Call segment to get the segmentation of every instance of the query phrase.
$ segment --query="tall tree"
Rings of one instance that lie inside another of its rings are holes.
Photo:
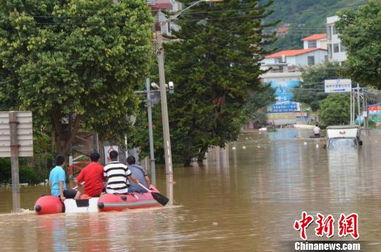
[[[320,105],[319,116],[322,127],[323,126],[348,124],[350,115],[350,103],[348,94],[330,94],[326,99],[322,100]]]
[[[209,3],[201,2],[182,14],[176,22],[181,28],[173,34],[178,39],[166,45],[167,63],[169,67],[168,79],[175,82],[175,94],[169,97],[170,123],[174,156],[181,157],[185,165],[189,165],[192,158],[196,157],[201,162],[210,146],[224,146],[226,142],[237,140],[241,124],[240,117],[250,93],[260,89],[259,75],[262,73],[259,62],[267,52],[263,48],[264,44],[272,40],[272,37],[266,37],[263,32],[263,18],[270,14],[267,10],[269,4],[262,5],[256,0],[230,0],[217,3]]]
[[[346,10],[340,14],[340,20],[337,24],[342,42],[347,47],[347,59],[344,64],[346,71],[346,75],[350,77],[351,79],[364,84],[370,85],[377,88],[381,88],[381,5],[380,1],[372,1],[357,10]]]
[[[2,80],[0,84],[0,95],[8,99],[2,100],[1,109],[24,109],[33,111],[38,130],[42,128],[53,133],[58,152],[67,153],[74,138],[80,128],[97,131],[104,138],[116,138],[128,129],[127,115],[132,114],[138,102],[133,92],[139,83],[144,83],[144,77],[148,71],[151,57],[151,37],[152,17],[145,0],[121,0],[116,3],[112,0],[32,0],[26,1],[11,0],[0,2],[0,76]]]
[[[310,106],[313,111],[317,111],[319,108],[320,101],[326,98],[328,96],[324,91],[324,80],[329,79],[336,79],[340,78],[342,68],[339,64],[335,63],[325,63],[327,64],[317,65],[305,68],[302,73],[302,81],[300,86],[293,89],[294,99],[295,101],[307,104]]]

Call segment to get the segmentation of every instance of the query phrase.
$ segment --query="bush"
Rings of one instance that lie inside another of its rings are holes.
[[[10,159],[8,158],[0,158],[0,183],[10,183],[11,181],[11,166]]]
[[[43,181],[45,178],[37,173],[36,170],[30,167],[24,166],[23,166],[19,168],[20,183],[22,183],[37,184]]]
[[[38,173],[34,168],[23,165],[22,164],[19,168],[19,173],[20,183],[24,183],[35,184],[42,182],[45,178],[45,176]],[[0,183],[11,183],[11,162],[9,158],[0,158]]]

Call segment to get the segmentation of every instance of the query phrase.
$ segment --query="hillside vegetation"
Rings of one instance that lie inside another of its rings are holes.
[[[288,0],[275,0],[270,9],[274,10],[273,14],[266,19],[269,22],[277,20],[281,20],[277,27],[287,24],[290,24],[289,32],[284,38],[280,38],[271,46],[275,49],[290,49],[301,48],[302,46],[301,38],[305,37],[311,34],[318,33],[325,33],[326,31],[325,27],[326,17],[335,15],[337,11],[344,9],[355,9],[369,1],[367,0]],[[262,2],[267,2],[266,0]]]

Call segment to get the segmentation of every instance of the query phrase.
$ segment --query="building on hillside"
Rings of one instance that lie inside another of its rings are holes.
[[[293,96],[292,89],[300,85],[301,77],[301,71],[304,67],[323,63],[327,61],[326,39],[327,35],[325,34],[314,34],[302,39],[304,45],[304,49],[290,50],[285,50],[266,56],[262,63],[261,68],[268,71],[260,76],[263,82],[268,83],[275,89],[276,103],[268,106],[268,117],[271,122],[275,124],[289,124],[296,123],[300,117],[308,121],[308,118],[305,112],[300,111],[300,104],[293,101]]]
[[[342,43],[336,28],[335,23],[339,20],[339,16],[332,16],[327,18],[326,26],[327,30],[327,39],[328,59],[329,61],[333,61],[340,62],[340,63],[346,60],[346,49],[344,45]]]
[[[269,69],[271,68],[270,72],[297,72],[301,70],[301,68],[306,66],[320,64],[324,63],[327,59],[327,50],[320,48],[311,48],[307,49],[287,50],[282,51],[266,56],[262,63],[262,69]]]
[[[304,49],[317,48],[321,48],[327,50],[327,34],[325,33],[321,33],[323,34],[313,34],[309,36],[302,39]]]
[[[290,24],[285,24],[281,26],[276,29],[276,36],[282,38],[283,38],[288,34],[289,30]]]

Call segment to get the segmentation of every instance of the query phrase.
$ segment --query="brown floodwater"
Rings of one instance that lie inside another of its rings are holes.
[[[320,213],[326,216],[330,214],[338,221],[340,214],[358,213],[359,219],[358,228],[360,235],[359,241],[367,242],[368,251],[381,251],[381,132],[372,130],[364,139],[364,145],[359,149],[344,145],[328,150],[324,148],[321,141],[308,138],[311,132],[292,129],[283,129],[276,132],[263,133],[255,132],[243,135],[239,141],[228,145],[225,149],[215,149],[210,152],[204,165],[188,168],[174,167],[174,206],[161,208],[102,213],[82,214],[59,214],[40,216],[35,215],[31,209],[38,196],[49,192],[48,188],[43,186],[23,187],[21,191],[21,207],[25,210],[17,214],[11,213],[12,202],[10,189],[0,188],[0,217],[1,251],[290,251],[292,241],[300,241],[299,232],[293,229],[294,221],[300,220],[302,210],[313,216]],[[165,195],[166,187],[163,169],[159,168],[157,173],[158,187]],[[313,233],[316,226],[311,225],[306,232],[310,241],[320,239]],[[349,235],[345,238],[338,237],[336,228],[334,238],[324,240],[353,240]]]

